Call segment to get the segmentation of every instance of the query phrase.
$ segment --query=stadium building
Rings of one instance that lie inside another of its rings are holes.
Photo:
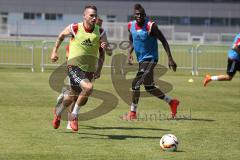
[[[169,40],[173,39],[182,38],[186,40],[196,37],[200,37],[209,34],[211,34],[210,38],[220,40],[222,35],[232,35],[240,31],[240,26],[240,1],[238,0],[155,0],[122,0],[118,1],[110,0],[97,0],[93,1],[85,0],[49,0],[45,1],[33,0],[0,0],[0,35],[11,36],[46,36],[51,37],[55,36],[67,25],[73,22],[82,21],[82,11],[85,5],[93,4],[97,6],[99,15],[101,16],[104,21],[104,26],[108,31],[109,37],[113,39],[116,38],[124,39],[126,35],[126,22],[130,20],[133,12],[133,7],[135,3],[141,3],[145,9],[148,16],[155,21],[156,21],[166,35]]]

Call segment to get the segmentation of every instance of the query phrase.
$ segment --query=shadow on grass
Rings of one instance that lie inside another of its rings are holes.
[[[143,130],[160,131],[171,131],[168,129],[153,128],[141,127],[101,127],[85,125],[80,125],[80,127],[79,132],[72,132],[71,130],[63,132],[63,133],[74,134],[79,134],[81,139],[107,139],[118,140],[135,139],[161,139],[161,137],[141,136],[139,135],[118,135],[106,134],[90,133],[86,133],[81,131],[84,130],[120,130]],[[83,136],[84,135],[86,136]]]
[[[82,138],[82,136],[79,138],[84,139],[106,139],[119,140],[134,139],[161,139],[161,137],[154,137],[148,136],[132,135],[116,135],[104,134],[88,133],[87,133],[82,132],[77,134],[82,135],[89,135],[87,136],[83,136]]]
[[[176,118],[174,119],[168,119],[171,120],[175,120],[179,121],[183,120],[190,121],[199,121],[212,122],[216,120],[211,119],[197,118],[185,119],[187,118]]]
[[[95,126],[83,125],[79,125],[82,127],[86,127],[83,129],[87,129],[100,130],[115,130],[113,129],[120,130],[148,130],[163,131],[171,131],[168,129],[155,128],[139,127],[99,127]]]

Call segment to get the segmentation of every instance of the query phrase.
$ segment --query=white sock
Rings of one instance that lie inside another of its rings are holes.
[[[172,99],[170,96],[166,95],[165,95],[163,99],[165,102],[170,103]]]
[[[211,76],[211,80],[216,81],[218,80],[218,76]]]
[[[70,121],[69,119],[67,125],[66,129],[71,129]]]
[[[81,107],[76,104],[78,103],[75,103],[74,110],[73,108],[72,114],[76,116],[78,115],[80,108]]]
[[[68,112],[68,116],[67,127],[65,128],[70,129],[71,129],[70,123],[71,121],[71,114],[72,113]]]
[[[136,112],[137,108],[137,104],[132,103],[131,106],[131,111]]]

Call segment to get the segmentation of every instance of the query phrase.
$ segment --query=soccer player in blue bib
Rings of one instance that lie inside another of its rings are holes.
[[[206,75],[204,81],[204,87],[206,87],[209,82],[214,81],[231,81],[234,76],[236,72],[236,71],[240,71],[240,33],[239,33],[235,36],[232,47],[231,48],[228,52],[228,60],[227,69],[227,73],[226,75],[222,75],[214,76]]]
[[[158,47],[157,40],[160,40],[167,54],[169,67],[176,71],[177,66],[174,60],[173,60],[169,46],[164,36],[155,23],[151,21],[146,18],[146,14],[144,8],[139,4],[135,4],[134,9],[134,14],[135,20],[128,23],[129,37],[130,43],[130,47],[128,51],[128,60],[129,64],[133,64],[133,58],[132,53],[134,49],[136,55],[139,66],[137,74],[132,83],[132,93],[130,111],[125,115],[123,117],[124,120],[132,120],[137,118],[137,113],[136,115],[137,107],[140,95],[140,85],[143,84],[147,92],[156,97],[163,100],[169,104],[171,111],[173,119],[176,115],[179,102],[177,99],[174,99],[169,96],[165,95],[159,88],[155,87],[153,71],[158,61]]]

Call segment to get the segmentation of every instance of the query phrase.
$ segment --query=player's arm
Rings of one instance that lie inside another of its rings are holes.
[[[101,32],[100,39],[99,55],[98,62],[98,64],[96,72],[94,74],[94,78],[96,79],[100,78],[101,71],[104,63],[105,57],[105,50],[106,52],[108,47],[109,47],[107,39],[106,34],[103,29],[100,29],[100,34]],[[108,55],[111,55],[112,53],[110,49],[110,52],[107,52]]]
[[[101,35],[101,39],[100,40],[101,44],[101,48],[105,49],[103,50],[107,52],[105,53],[110,56],[112,55],[112,50],[110,46],[109,45],[107,38],[106,32],[104,30],[103,33]]]
[[[168,62],[169,68],[172,68],[174,72],[175,70],[176,72],[177,66],[174,60],[173,59],[169,45],[166,39],[161,31],[160,31],[155,23],[153,23],[151,28],[150,35],[153,36],[157,37],[161,42],[167,54],[168,58]]]
[[[132,53],[134,49],[133,44],[133,40],[131,32],[129,30],[129,42],[128,55],[128,64],[131,65],[133,64],[133,58]]]
[[[96,72],[94,74],[94,78],[96,79],[100,78],[101,72],[104,62],[105,58],[105,54],[103,48],[100,47],[99,49],[99,53],[98,66]]]
[[[51,58],[52,62],[56,62],[58,59],[58,55],[57,53],[59,48],[61,44],[67,36],[72,35],[71,31],[70,30],[70,25],[68,26],[59,34],[52,51]]]

